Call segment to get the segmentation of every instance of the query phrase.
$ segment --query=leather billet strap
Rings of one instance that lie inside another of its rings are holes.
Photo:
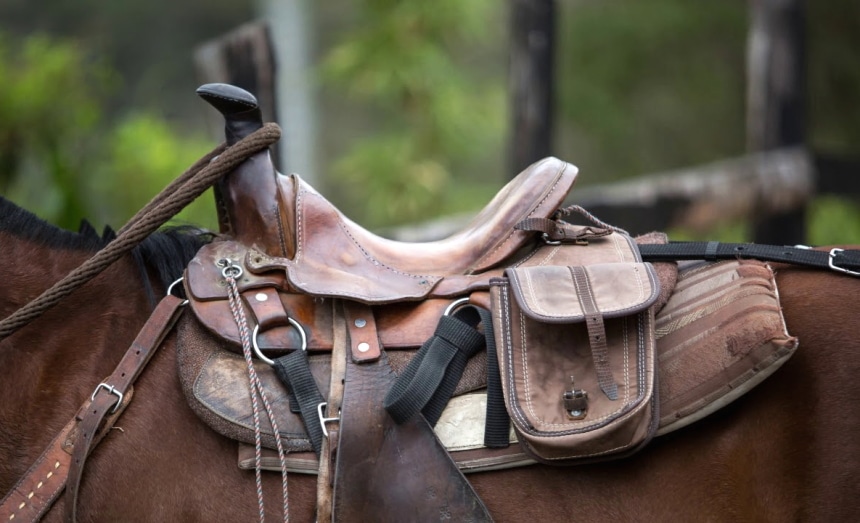
[[[96,388],[92,400],[82,416],[75,416],[80,422],[70,465],[67,483],[68,499],[66,506],[66,522],[76,521],[77,498],[82,474],[86,459],[91,451],[94,437],[109,430],[109,426],[101,426],[105,416],[111,412],[132,384],[139,376],[179,317],[180,309],[186,302],[180,298],[168,294],[159,303],[139,333],[110,377]]]
[[[108,432],[132,398],[132,385],[160,345],[166,335],[175,323],[185,302],[179,298],[167,295],[158,305],[110,377],[96,387],[92,396],[81,407],[72,420],[63,428],[33,465],[0,504],[0,516],[3,521],[37,521],[52,506],[65,486],[68,490],[69,499],[66,505],[66,521],[74,521],[76,516],[76,504],[81,475],[86,458],[92,449]]]
[[[658,244],[638,245],[643,260],[651,262],[693,260],[706,260],[711,261],[741,259],[753,259],[828,269],[860,277],[860,250],[846,250],[835,248],[828,250],[817,250],[804,246],[782,246],[745,243],[697,242],[670,242],[666,244]]]
[[[45,514],[63,491],[66,484],[73,447],[73,440],[76,436],[80,417],[89,406],[89,401],[81,407],[76,415],[61,429],[42,454],[0,503],[0,522],[38,521]],[[115,412],[107,418],[106,427],[112,426],[116,420],[122,414],[132,398],[133,392],[131,388],[124,394],[123,401]],[[97,444],[110,430],[103,430],[97,434],[94,443]]]

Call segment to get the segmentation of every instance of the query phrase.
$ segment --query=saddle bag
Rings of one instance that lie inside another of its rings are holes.
[[[554,464],[571,464],[624,456],[636,451],[648,442],[658,427],[654,315],[653,306],[661,290],[653,266],[639,262],[615,262],[581,266],[531,266],[506,269],[504,277],[491,280],[491,299],[498,358],[506,406],[519,439],[527,453],[537,460]]]

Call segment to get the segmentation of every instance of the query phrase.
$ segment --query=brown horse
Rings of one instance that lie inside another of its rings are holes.
[[[847,521],[860,514],[857,484],[860,474],[860,339],[852,316],[860,307],[860,280],[830,272],[781,267],[777,277],[789,332],[802,341],[794,358],[754,391],[709,418],[656,440],[633,457],[611,462],[565,468],[534,465],[514,470],[478,473],[467,476],[498,521]],[[162,293],[166,282],[176,278],[201,241],[192,234],[159,234],[53,309],[0,344],[0,493],[8,492],[95,387],[114,368],[155,304],[147,289]],[[173,340],[169,338],[135,385],[134,400],[87,463],[80,492],[78,515],[81,521],[246,521],[258,518],[253,472],[237,469],[235,444],[202,424],[187,405],[178,381]],[[83,261],[104,242],[95,235],[62,232],[0,198],[0,265],[4,272],[0,289],[0,317],[8,316]],[[293,521],[314,520],[315,476],[289,475],[290,510]],[[280,518],[280,476],[275,473],[263,473],[268,518]],[[62,519],[65,500],[62,495],[44,520]]]

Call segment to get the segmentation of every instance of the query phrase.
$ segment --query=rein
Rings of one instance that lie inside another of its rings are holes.
[[[99,274],[121,257],[133,249],[217,181],[251,156],[277,142],[281,134],[280,128],[275,123],[269,123],[230,147],[221,144],[199,160],[163,190],[131,218],[119,231],[117,237],[97,253],[36,298],[0,322],[0,340],[4,339],[40,316],[67,296]]]

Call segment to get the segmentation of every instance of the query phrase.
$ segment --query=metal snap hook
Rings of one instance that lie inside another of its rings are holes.
[[[269,365],[274,365],[275,361],[265,356],[259,346],[257,340],[260,327],[258,323],[254,328],[252,334],[252,346],[255,353],[260,360]],[[290,317],[287,317],[288,322],[299,332],[301,340],[301,351],[307,351],[307,339],[306,334],[302,326],[295,320]]]

